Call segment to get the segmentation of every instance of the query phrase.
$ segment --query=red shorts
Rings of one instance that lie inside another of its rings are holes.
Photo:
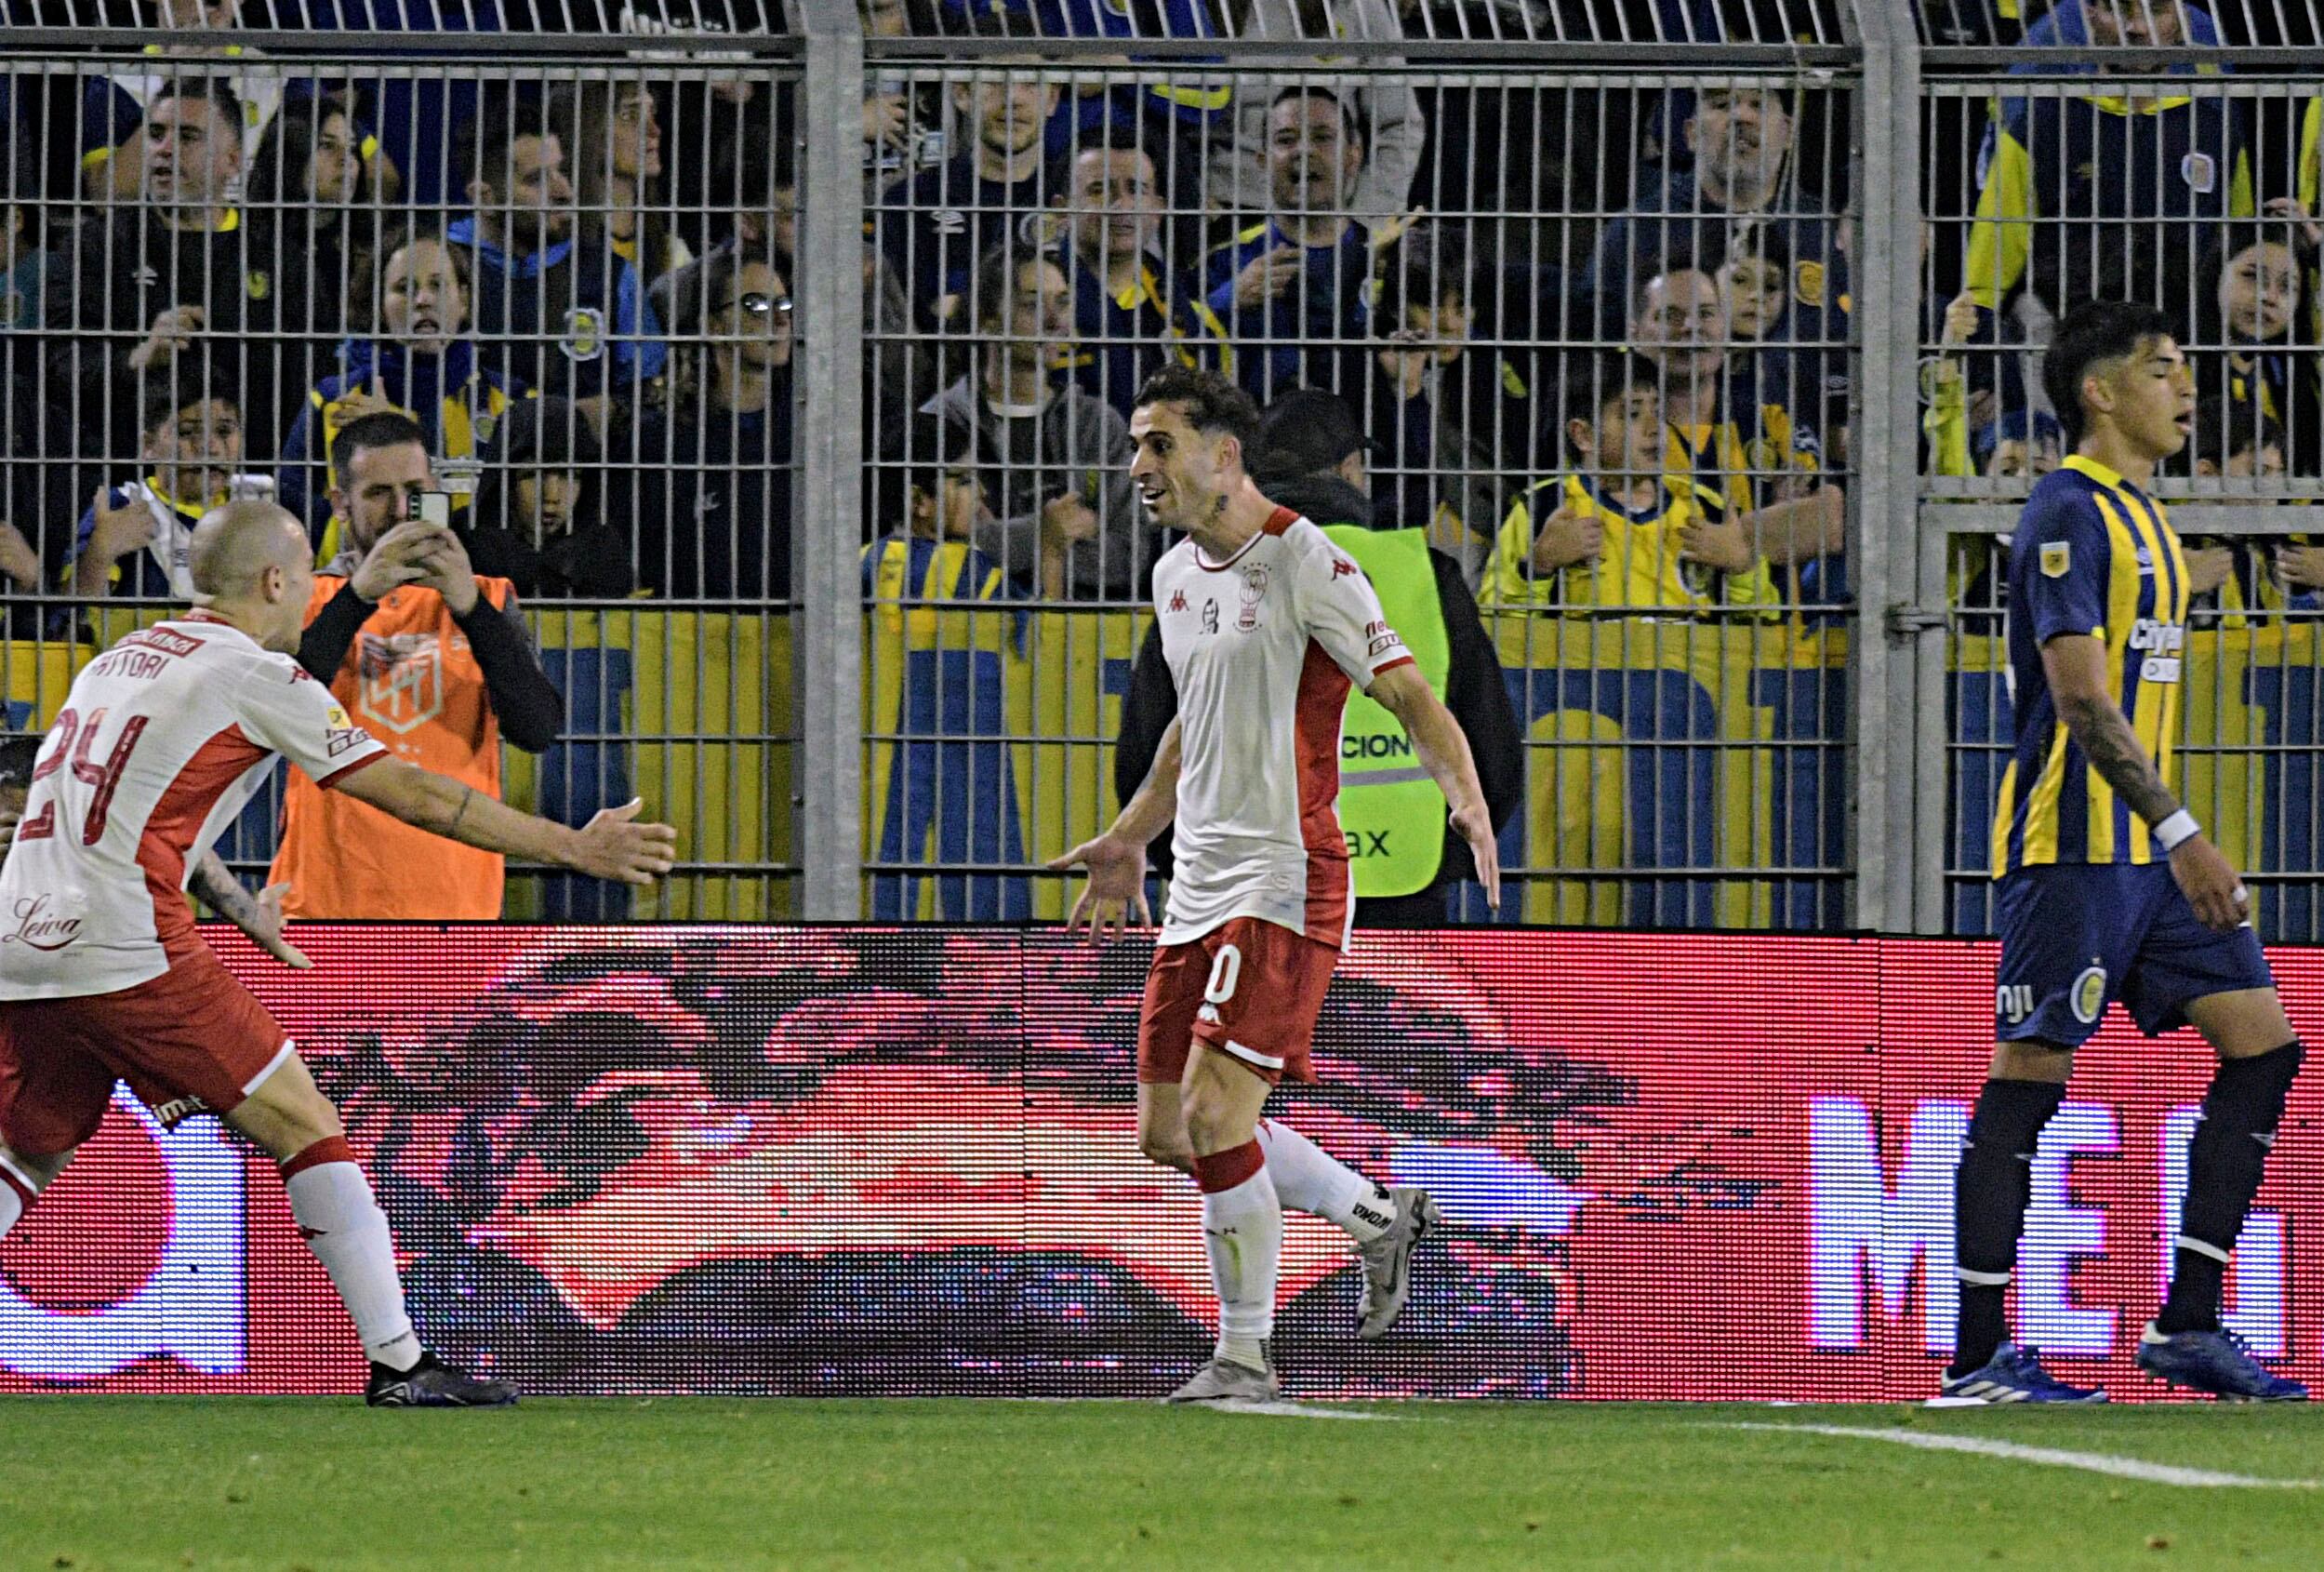
[[[1141,1084],[1175,1085],[1182,1079],[1194,1042],[1229,1056],[1271,1086],[1283,1077],[1305,1083],[1315,1080],[1308,1059],[1311,1038],[1339,953],[1335,948],[1278,925],[1249,917],[1235,917],[1194,941],[1157,949],[1142,1001],[1136,1072]]]
[[[281,1026],[205,945],[175,961],[168,972],[137,986],[100,995],[0,1002],[0,1140],[25,1157],[55,1155],[83,1143],[97,1131],[119,1079],[167,1126],[201,1112],[225,1112],[239,1104],[293,1048]]]

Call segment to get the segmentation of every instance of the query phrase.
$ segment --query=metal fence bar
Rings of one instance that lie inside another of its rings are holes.
[[[861,27],[852,0],[799,0],[809,35],[805,83],[806,127],[799,250],[808,320],[799,520],[802,760],[798,779],[801,845],[816,848],[803,869],[802,914],[817,921],[850,921],[861,915],[862,667],[857,553],[864,456],[859,383],[865,325],[862,258],[863,180],[857,142],[838,131],[860,123],[866,84]]]
[[[1919,291],[1917,249],[1904,238],[1917,233],[1918,50],[1892,11],[1876,7],[1864,12],[1865,77],[1858,97],[1858,139],[1863,353],[1858,366],[1860,467],[1853,496],[1850,554],[1860,615],[1852,652],[1854,774],[1855,926],[1880,931],[1905,931],[1919,926],[1916,808],[1926,798],[1918,791],[1919,727],[1898,724],[1898,716],[1918,713],[1924,678],[1917,640],[1898,640],[1882,621],[1887,606],[1908,596],[1913,577],[1911,474],[1918,440],[1911,391],[1918,349],[1913,329]]]

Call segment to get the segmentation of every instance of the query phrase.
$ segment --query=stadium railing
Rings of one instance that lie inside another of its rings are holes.
[[[789,228],[788,440],[737,448],[717,366],[759,331],[702,322],[682,289],[661,300],[670,364],[649,377],[620,321],[560,323],[547,349],[503,328],[478,339],[577,393],[592,357],[640,419],[566,428],[564,463],[613,507],[629,562],[549,565],[630,568],[621,594],[529,593],[526,611],[570,710],[567,739],[536,763],[510,753],[511,796],[574,818],[640,790],[686,832],[683,877],[643,901],[539,874],[511,884],[512,916],[1052,917],[1068,891],[1039,861],[1110,814],[1121,703],[1147,619],[1135,523],[1106,465],[993,418],[974,465],[997,513],[1074,495],[1098,518],[1060,597],[1039,582],[1038,529],[986,534],[998,575],[943,540],[910,540],[919,405],[1021,351],[1061,337],[1100,406],[1152,363],[1231,360],[1267,393],[1299,379],[1344,387],[1368,436],[1372,501],[1465,559],[1525,739],[1526,793],[1503,846],[1518,886],[1504,920],[1982,932],[1984,829],[2004,727],[1991,575],[1964,567],[2012,518],[2025,484],[1942,467],[1932,367],[1951,351],[1968,414],[2039,379],[2017,310],[1948,347],[1943,326],[1979,206],[1977,142],[2019,102],[2072,105],[2096,62],[2157,71],[2108,87],[2251,109],[2255,190],[2314,199],[2308,87],[2293,72],[2315,7],[2231,7],[2224,44],[2131,55],[2077,40],[2029,50],[1879,7],[1651,5],[1597,4],[1421,7],[1396,28],[1351,8],[1324,53],[1260,3],[1231,22],[1191,7],[1160,38],[1110,35],[1112,12],[1036,7],[1014,22],[915,12],[904,35],[865,35],[855,8],[812,4],[782,19],[709,7],[711,39],[619,16],[447,18],[443,36],[302,30],[310,17],[246,10],[237,67],[365,86],[361,115],[404,176],[404,197],[369,186],[361,203],[382,232],[411,212],[458,216],[452,129],[487,83],[559,100],[580,228],[675,235],[701,253],[745,211]],[[1756,597],[1702,571],[1486,575],[1513,503],[1537,532],[1575,465],[1561,418],[1614,353],[1644,345],[1660,360],[1642,379],[1674,403],[1692,386],[1674,362],[1715,353],[1735,429],[1694,467],[1775,557]],[[2310,614],[2295,606],[2208,614],[2191,636],[2186,780],[2198,810],[2250,859],[2273,938],[2306,935],[2316,871]],[[74,518],[142,452],[125,378],[98,390],[53,375],[112,327],[68,314],[0,340],[45,398],[8,401],[12,518],[33,517],[45,593],[10,599],[9,719],[43,720],[77,659],[62,588]],[[1364,156],[1353,179],[1305,188],[1312,216],[1356,219],[1312,321],[1191,310],[1275,206],[1265,119],[1286,86],[1347,98]],[[132,207],[81,163],[83,107],[107,74],[192,77],[224,66],[137,56],[150,31],[87,55],[94,9],[68,7],[11,62],[8,126],[39,234]],[[1077,285],[1107,243],[1103,209],[1152,230],[1149,270],[1169,326],[1058,334],[1038,313],[989,298],[964,240],[997,239]],[[1021,87],[1058,188],[1006,215],[923,180],[978,140],[976,83],[995,104]],[[2298,537],[2297,514],[2254,520],[2251,501],[2317,500],[2314,473],[2167,488],[2189,532]],[[241,336],[230,359],[301,393],[328,370],[343,326],[313,307]],[[664,157],[633,217],[615,180],[624,94],[576,87],[650,83]],[[782,574],[731,559],[717,511],[745,491],[789,549]],[[1757,220],[1718,208],[1705,165],[1767,188]],[[362,313],[373,263],[310,245]],[[1103,139],[1121,145],[1077,194],[1071,147]],[[231,847],[247,866],[272,849],[264,806]],[[281,230],[304,204],[280,192],[241,200]],[[2028,212],[2032,257],[2069,220]],[[479,488],[517,473],[488,454],[467,471]],[[160,613],[121,587],[107,619]],[[723,485],[673,484],[671,472],[716,470]],[[861,550],[895,535],[902,561]]]

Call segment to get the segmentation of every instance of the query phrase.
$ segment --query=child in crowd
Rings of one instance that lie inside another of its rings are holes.
[[[1781,601],[1770,572],[1725,496],[1688,474],[1667,473],[1665,451],[1669,437],[1653,369],[1632,359],[1610,357],[1570,377],[1560,437],[1574,467],[1567,474],[1535,483],[1508,511],[1488,563],[1479,598],[1483,606],[1539,607],[1578,616],[1694,616],[1730,608],[1761,619],[1778,616]]]
[[[2285,461],[2292,474],[2324,475],[2324,347],[2318,344],[2315,301],[2303,300],[2305,278],[2315,263],[2315,246],[2296,213],[2283,218],[2230,221],[2204,255],[2197,278],[2195,338],[2187,347],[2196,371],[2198,399],[2244,404],[2279,427]]]
[[[2242,626],[2248,614],[2319,608],[2318,589],[2324,587],[2324,550],[2303,534],[2287,536],[2187,536],[2183,542],[2190,590],[2190,609],[2200,625],[2216,618],[2217,625]],[[2191,450],[2196,475],[2234,481],[2279,478],[2285,472],[2284,432],[2277,422],[2241,399],[2209,398],[2198,405]]]
[[[77,524],[72,547],[71,591],[75,596],[95,601],[110,594],[186,603],[194,590],[187,563],[193,528],[203,515],[239,490],[269,488],[265,476],[239,474],[245,449],[240,401],[217,373],[190,365],[148,373],[139,385],[139,423],[142,473],[139,478],[100,488]]]

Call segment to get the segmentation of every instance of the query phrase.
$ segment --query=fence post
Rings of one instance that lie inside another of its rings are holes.
[[[790,281],[799,300],[802,405],[795,564],[799,748],[793,777],[797,800],[793,846],[800,872],[800,915],[812,922],[848,922],[861,918],[862,627],[858,565],[862,468],[861,355],[864,329],[861,255],[864,215],[860,133],[864,77],[863,37],[854,0],[798,0],[806,36],[798,278]]]
[[[1884,932],[1932,931],[1942,912],[1942,841],[1928,862],[1919,819],[1939,813],[1943,793],[1943,631],[1915,632],[1911,619],[1892,621],[1891,611],[1915,605],[1919,431],[1920,101],[1919,46],[1906,9],[1871,4],[1859,9],[1866,64],[1856,103],[1859,158],[1854,193],[1858,222],[1851,271],[1861,348],[1857,375],[1849,557],[1858,612],[1851,644],[1853,750],[1856,764],[1854,806],[1855,926]],[[1932,697],[1924,686],[1928,647],[1933,647],[1938,683]],[[1937,774],[1934,795],[1922,793],[1919,778],[1932,758]],[[1922,735],[1932,726],[1938,742],[1932,753]]]

